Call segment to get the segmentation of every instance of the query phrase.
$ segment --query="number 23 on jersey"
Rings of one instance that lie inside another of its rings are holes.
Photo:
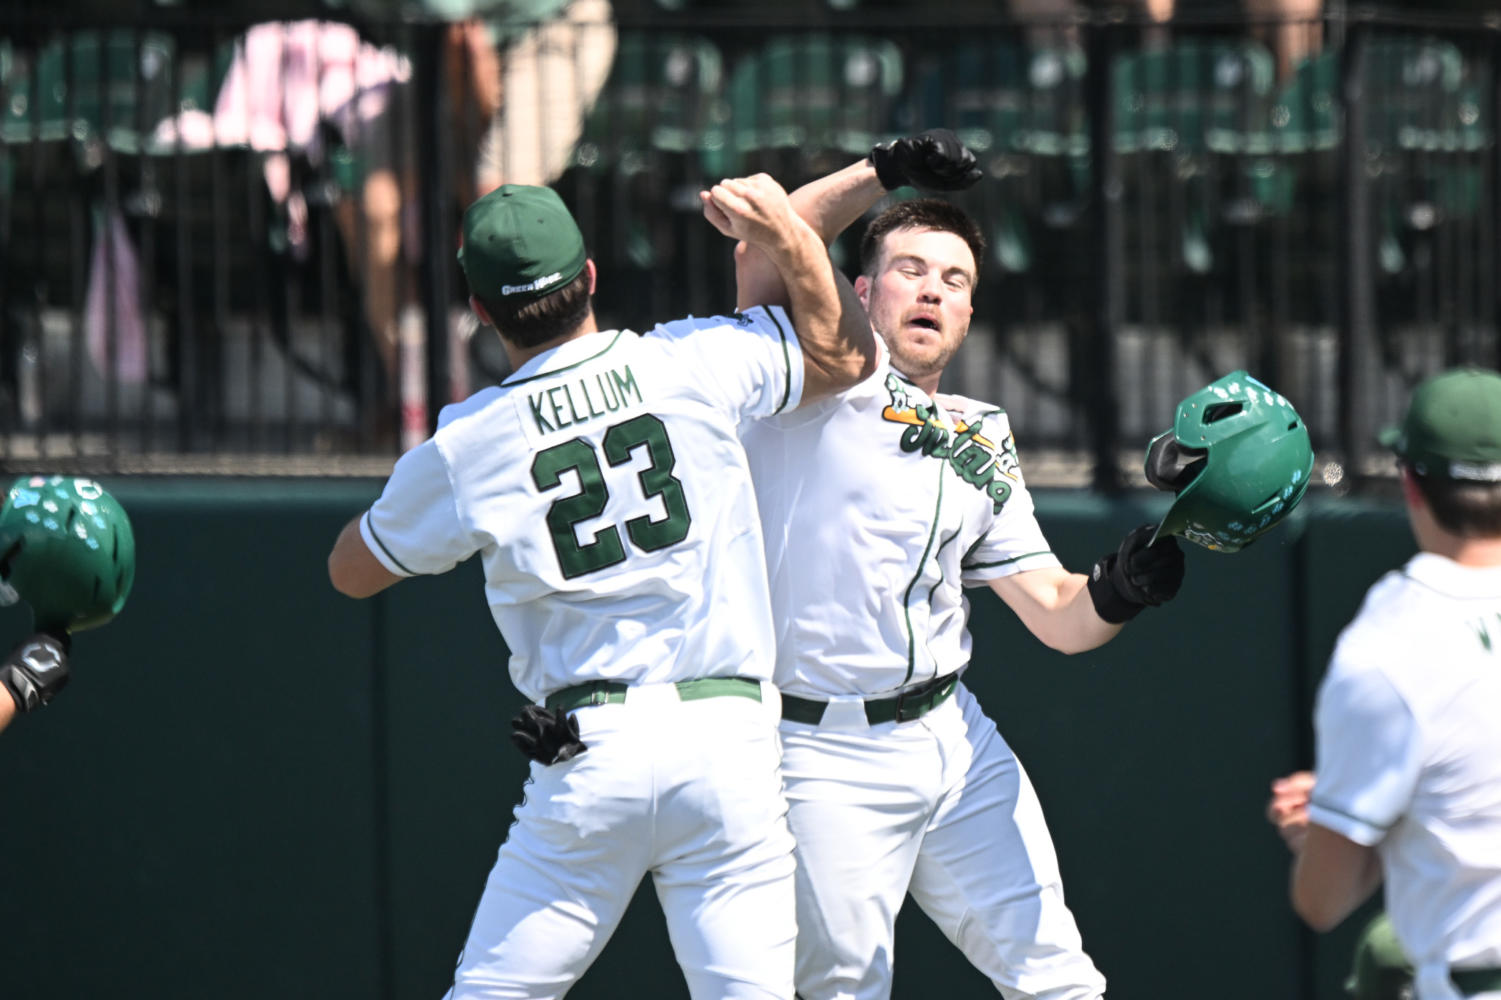
[[[592,527],[592,541],[580,543],[580,528],[589,533],[588,522],[603,516],[610,494],[594,444],[580,436],[537,453],[530,469],[535,486],[544,494],[563,489],[563,473],[576,472],[579,491],[562,495],[551,503],[546,518],[560,569],[566,580],[586,575],[622,563],[628,555],[618,525],[609,523]],[[660,497],[666,514],[655,521],[647,514],[625,520],[625,533],[635,550],[653,552],[680,543],[687,535],[692,520],[680,481],[672,474],[676,460],[666,427],[658,417],[648,412],[608,428],[602,438],[604,462],[612,468],[628,464],[639,450],[644,448],[651,463],[638,472],[637,485],[644,500]]]

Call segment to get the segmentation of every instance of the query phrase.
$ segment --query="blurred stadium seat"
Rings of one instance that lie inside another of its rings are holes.
[[[717,47],[706,37],[691,34],[630,32],[621,34],[611,73],[589,115],[573,158],[578,165],[595,172],[619,168],[628,172],[639,171],[654,154],[695,154],[711,161],[724,146],[723,59]]]
[[[905,76],[902,52],[891,40],[852,34],[813,33],[770,36],[760,47],[738,58],[727,85],[729,148],[724,170],[733,173],[743,172],[746,159],[768,151],[798,150],[806,165],[820,163],[831,155],[860,156],[896,130],[894,119]]]

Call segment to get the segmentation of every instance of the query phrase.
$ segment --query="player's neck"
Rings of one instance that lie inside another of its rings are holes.
[[[551,350],[567,342],[598,331],[596,317],[591,309],[579,326],[569,333],[551,339],[540,344],[521,348],[502,336],[501,340],[513,372],[535,356]]]
[[[1462,537],[1445,530],[1437,524],[1426,510],[1414,511],[1410,510],[1413,533],[1419,547],[1422,551],[1441,556],[1460,565],[1473,568],[1501,567],[1501,537]]]

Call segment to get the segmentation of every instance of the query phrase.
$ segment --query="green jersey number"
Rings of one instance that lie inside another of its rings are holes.
[[[562,472],[575,470],[581,491],[558,499],[550,505],[546,518],[562,574],[569,580],[618,564],[627,557],[617,526],[608,524],[594,533],[593,541],[580,545],[576,525],[603,514],[610,495],[593,445],[580,437],[540,452],[532,462],[532,477],[538,489],[545,492],[560,488]],[[678,543],[686,537],[692,520],[680,481],[672,473],[676,459],[664,423],[653,414],[644,414],[608,428],[603,438],[604,461],[613,468],[628,463],[636,450],[645,447],[652,463],[637,474],[643,498],[661,497],[667,515],[659,521],[644,515],[629,519],[624,526],[633,547],[649,553]]]

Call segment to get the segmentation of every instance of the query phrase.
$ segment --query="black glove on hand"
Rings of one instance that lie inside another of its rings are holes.
[[[869,156],[883,187],[889,191],[909,183],[920,189],[928,191],[961,191],[973,186],[983,175],[974,155],[951,129],[938,128],[875,146]]]
[[[579,728],[576,718],[561,711],[552,711],[536,705],[527,705],[512,721],[512,741],[529,759],[548,765],[569,760],[586,750],[586,745],[579,739]]]
[[[70,680],[68,660],[69,640],[66,632],[60,636],[47,633],[37,633],[20,642],[0,666],[0,683],[10,694],[20,712],[28,712],[49,702]]]
[[[1095,563],[1087,585],[1097,614],[1106,622],[1117,624],[1126,622],[1147,606],[1158,606],[1172,599],[1180,588],[1184,575],[1184,558],[1175,536],[1167,535],[1150,544],[1156,527],[1148,523],[1134,529],[1123,539],[1117,552],[1106,555]]]

